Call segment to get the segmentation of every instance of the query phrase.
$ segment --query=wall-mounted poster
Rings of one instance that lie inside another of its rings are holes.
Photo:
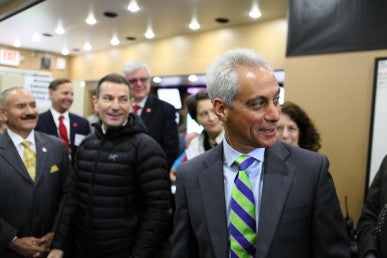
[[[380,165],[385,155],[387,155],[387,57],[375,58],[374,79],[372,108],[369,140],[368,163],[368,173],[366,185],[366,190],[367,190],[379,168]]]

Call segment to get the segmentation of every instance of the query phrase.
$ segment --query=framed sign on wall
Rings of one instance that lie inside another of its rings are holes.
[[[378,170],[383,159],[387,154],[387,57],[379,57],[375,59],[374,78],[373,93],[370,128],[368,159],[368,168],[366,180],[366,192],[374,177]]]

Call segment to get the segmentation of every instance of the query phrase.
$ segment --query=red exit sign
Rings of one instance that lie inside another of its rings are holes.
[[[20,53],[17,51],[4,49],[0,49],[0,64],[14,66],[19,66],[20,64]]]

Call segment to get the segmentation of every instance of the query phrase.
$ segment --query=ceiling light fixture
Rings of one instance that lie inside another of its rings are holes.
[[[95,18],[93,13],[91,11],[85,21],[87,24],[92,25],[96,24],[97,22]]]
[[[114,35],[111,40],[110,43],[114,46],[116,46],[120,44],[120,42],[116,35]]]
[[[139,11],[140,9],[139,5],[138,5],[136,0],[131,0],[128,6],[127,5],[127,10],[133,13],[135,13]]]
[[[13,44],[14,47],[19,48],[21,45],[21,41],[20,43],[19,39],[16,39]]]
[[[35,43],[36,42],[40,41],[40,37],[38,33],[34,33],[32,37],[32,39]]]
[[[151,27],[149,26],[147,30],[144,35],[147,39],[151,39],[155,37],[155,35]]]
[[[154,83],[159,83],[163,80],[159,77],[153,77],[153,79],[152,79]]]
[[[252,7],[249,13],[249,16],[254,19],[257,19],[261,17],[262,15],[262,14],[258,6],[257,2],[254,1],[252,5]]]
[[[67,48],[63,48],[61,52],[63,55],[68,55],[70,53],[68,49]]]
[[[196,82],[198,79],[197,75],[191,74],[193,75],[189,75],[188,78],[188,80],[191,82]]]
[[[198,22],[197,18],[194,16],[192,19],[190,25],[189,23],[189,28],[192,30],[196,30],[200,29],[200,24]]]
[[[61,35],[65,33],[65,29],[64,29],[62,24],[60,20],[58,23],[58,25],[55,30],[55,34],[56,33],[59,35]]]
[[[92,48],[91,44],[88,42],[86,42],[83,47],[84,50],[86,51],[90,51]]]

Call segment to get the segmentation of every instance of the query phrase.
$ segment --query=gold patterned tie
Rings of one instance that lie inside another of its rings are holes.
[[[30,142],[26,140],[25,139],[22,143],[23,147],[24,145],[23,157],[23,161],[28,172],[33,181],[35,181],[36,173],[36,155],[32,150],[30,147]]]

